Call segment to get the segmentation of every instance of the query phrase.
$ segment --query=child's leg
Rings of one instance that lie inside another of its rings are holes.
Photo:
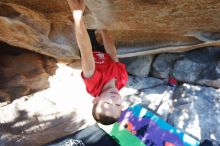
[[[99,44],[96,38],[95,31],[97,30],[93,29],[87,29],[90,39],[92,45],[92,49],[93,51],[97,51],[101,52],[106,53],[105,48],[104,50],[104,46]]]

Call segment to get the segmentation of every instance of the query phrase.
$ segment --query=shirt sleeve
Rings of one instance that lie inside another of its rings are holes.
[[[102,85],[103,86],[101,81],[102,81],[103,76],[102,73],[97,70],[96,69],[92,77],[88,78],[86,78],[83,76],[83,72],[82,71],[81,76],[86,86],[86,89],[88,93],[94,97],[99,96],[100,93],[102,89]]]

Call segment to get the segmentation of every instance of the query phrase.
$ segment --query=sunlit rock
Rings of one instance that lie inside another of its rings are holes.
[[[182,52],[203,47],[212,46],[220,46],[220,28],[218,24],[220,23],[219,1],[215,0],[211,3],[206,1],[196,1],[190,0],[182,2],[178,1],[148,1],[116,0],[114,2],[109,0],[101,1],[86,1],[87,6],[84,14],[87,27],[99,29],[105,27],[109,29],[117,45],[119,57],[125,57],[152,54],[158,54],[164,52]],[[7,43],[60,59],[70,60],[79,58],[78,49],[74,33],[72,16],[66,1],[34,0],[25,1],[21,0],[2,0],[0,6],[0,40]]]
[[[173,113],[169,116],[169,120],[174,126],[184,130],[185,131],[193,135],[201,140],[207,139],[219,142],[220,138],[220,129],[219,125],[220,123],[219,117],[220,113],[220,94],[219,90],[213,88],[207,87],[198,86],[187,84],[183,84],[182,86],[178,87],[175,93],[174,100],[174,109]]]

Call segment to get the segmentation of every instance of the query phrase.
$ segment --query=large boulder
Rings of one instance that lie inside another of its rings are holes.
[[[148,77],[149,72],[150,72],[152,60],[153,60],[153,56],[151,55],[147,55],[149,56],[143,56],[131,57],[119,60],[122,62],[126,65],[127,72],[132,75],[140,77]]]
[[[151,71],[153,76],[158,78],[162,78],[165,79],[169,77],[169,74],[170,76],[173,70],[173,67],[176,61],[180,58],[181,58],[182,55],[181,54],[167,53],[163,53],[161,54],[160,54],[155,58],[153,63],[152,65],[152,69]]]
[[[196,51],[187,52],[184,56],[186,57],[185,58],[178,60],[174,65],[173,72],[173,76],[178,80],[184,82],[194,83],[197,84],[220,88],[220,71],[219,73],[220,67],[219,69],[220,64],[220,60],[219,55],[220,57],[220,52],[219,48],[211,47],[209,48],[204,48],[200,50],[194,50]]]
[[[28,95],[35,92],[40,91],[49,87],[50,86],[49,81],[49,77],[55,74],[55,72],[57,68],[56,62],[57,61],[52,58],[28,51],[17,48],[11,47],[5,44],[5,46],[1,47],[0,56],[0,102],[6,101],[12,101],[23,96]]]
[[[71,24],[66,17],[65,20],[61,20],[62,15],[56,17],[60,20],[55,22],[54,23],[43,14],[30,9],[21,5],[15,4],[10,1],[8,3],[0,2],[0,40],[14,46],[16,46],[46,55],[54,57],[61,60],[70,60],[79,58],[78,51],[76,45],[75,37],[73,31]],[[41,5],[44,5],[43,0]]]
[[[85,21],[88,28],[100,28],[107,27],[115,40],[118,48],[118,57],[125,57],[149,54],[157,54],[163,52],[181,52],[208,46],[220,46],[220,40],[219,28],[220,16],[219,8],[220,4],[218,0],[213,0],[212,2],[204,1],[203,2],[190,0],[184,1],[176,0],[178,1],[149,1],[117,0],[113,1],[109,0],[96,1],[90,1],[86,1]],[[72,20],[70,11],[66,1],[34,0],[25,1],[21,0],[1,0],[0,7],[0,40],[12,45],[17,46],[47,55],[60,59],[70,60],[79,58],[78,50],[72,26],[74,24]]]

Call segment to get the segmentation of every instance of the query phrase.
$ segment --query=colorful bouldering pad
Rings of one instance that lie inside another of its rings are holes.
[[[177,146],[199,146],[200,142],[192,137],[175,128],[169,124],[161,118],[140,105],[134,105],[123,111],[117,123],[114,124],[110,126],[101,126],[108,134],[118,141],[118,143],[122,146]]]

